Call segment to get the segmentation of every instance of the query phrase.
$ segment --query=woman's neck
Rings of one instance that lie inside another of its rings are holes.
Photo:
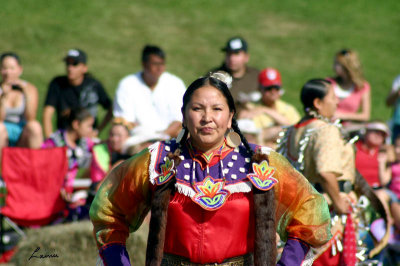
[[[353,88],[354,87],[354,83],[353,82],[350,78],[344,77],[339,77],[338,76],[337,81],[340,87],[344,90],[349,90]]]
[[[209,154],[214,152],[220,148],[223,144],[225,140],[224,138],[219,144],[213,145],[209,147],[202,146],[202,147],[199,146],[194,143],[192,139],[189,139],[191,145],[194,149],[194,151],[199,152],[205,154]]]

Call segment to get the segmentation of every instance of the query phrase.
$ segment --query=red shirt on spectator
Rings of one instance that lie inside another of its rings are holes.
[[[372,150],[365,149],[363,145],[365,143],[361,140],[356,143],[357,152],[356,150],[356,156],[355,160],[356,168],[372,188],[380,187],[381,185],[379,178],[379,168],[377,156],[378,156],[379,151],[378,147]]]

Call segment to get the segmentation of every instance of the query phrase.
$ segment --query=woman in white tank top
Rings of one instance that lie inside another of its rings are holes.
[[[36,87],[28,82],[20,79],[23,70],[19,56],[11,52],[1,54],[0,59],[1,78],[0,87],[0,160],[1,158],[1,148],[8,146],[16,146],[34,148],[39,148],[43,140],[42,131],[40,124],[36,119],[38,103],[38,91]]]

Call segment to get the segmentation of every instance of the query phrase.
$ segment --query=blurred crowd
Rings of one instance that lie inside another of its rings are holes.
[[[51,80],[44,101],[43,114],[37,114],[40,94],[34,84],[22,79],[23,69],[21,58],[14,52],[3,53],[0,58],[1,68],[0,99],[0,160],[2,148],[9,146],[26,147],[35,149],[66,146],[68,150],[69,169],[61,194],[68,203],[71,212],[78,207],[89,206],[91,197],[107,173],[118,164],[156,141],[177,137],[181,128],[182,115],[181,111],[182,97],[186,89],[184,82],[177,76],[166,71],[166,54],[159,46],[147,45],[143,48],[141,60],[142,69],[121,79],[116,87],[114,97],[110,97],[100,81],[89,73],[88,55],[80,49],[70,49],[63,59],[66,73]],[[339,119],[343,136],[354,142],[356,168],[374,190],[385,206],[395,230],[400,230],[400,80],[400,76],[395,78],[385,100],[388,107],[393,108],[393,115],[390,121],[370,120],[371,106],[371,88],[362,71],[362,65],[356,51],[344,48],[333,55],[333,73],[327,73],[325,78],[334,88],[336,102],[332,121]],[[275,148],[281,133],[286,128],[299,122],[305,110],[298,110],[284,98],[285,90],[298,90],[301,88],[286,88],[279,70],[270,65],[262,70],[249,66],[250,56],[248,43],[240,37],[232,37],[221,49],[224,55],[223,64],[208,71],[222,70],[231,74],[233,81],[230,89],[238,107],[238,126],[250,142]],[[74,183],[79,173],[79,178],[91,178],[91,185],[84,199],[76,200]],[[106,139],[99,139],[100,134],[105,128],[109,128]],[[105,117],[99,117],[99,107],[105,110]],[[38,115],[42,117],[42,124],[37,119]],[[87,212],[81,212],[83,218]]]

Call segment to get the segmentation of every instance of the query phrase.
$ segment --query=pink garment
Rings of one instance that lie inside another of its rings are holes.
[[[92,182],[92,183],[96,183],[101,181],[102,180],[103,180],[107,173],[107,172],[104,171],[97,162],[93,160],[90,167],[90,175]]]
[[[391,182],[389,186],[389,189],[393,191],[397,196],[399,199],[400,197],[400,162],[398,162],[392,165],[391,164],[391,169],[392,177]]]
[[[352,93],[348,97],[344,98],[338,98],[339,102],[336,110],[344,113],[355,113],[359,110],[361,105],[362,97],[366,92],[370,91],[370,84],[367,82],[365,82],[363,87],[362,88],[358,88],[356,87]],[[331,84],[334,86],[338,86],[337,82],[333,79],[332,78],[328,78],[326,79],[333,83]]]
[[[50,138],[46,139],[40,148],[47,148],[60,147],[67,146],[68,168],[67,176],[63,186],[67,192],[73,192],[73,187],[74,181],[78,172],[80,168],[84,168],[89,167],[88,161],[91,162],[91,157],[92,149],[95,143],[89,138],[82,138],[76,148],[69,147],[66,143],[65,138],[64,131],[59,130],[52,134]]]

